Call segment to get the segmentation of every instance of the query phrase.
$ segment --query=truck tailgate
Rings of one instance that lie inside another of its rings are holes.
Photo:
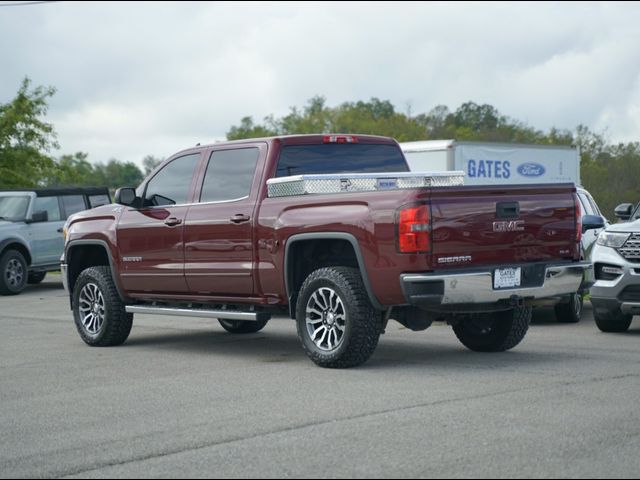
[[[432,233],[431,264],[435,270],[464,267],[469,268],[490,265],[516,265],[523,262],[575,260],[580,258],[579,245],[577,237],[575,191],[573,184],[490,187],[467,187],[460,189],[433,189],[431,193],[431,222]]]

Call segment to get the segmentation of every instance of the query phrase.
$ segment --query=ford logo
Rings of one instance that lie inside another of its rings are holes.
[[[546,170],[544,166],[540,164],[534,163],[525,163],[517,168],[518,173],[523,176],[528,177],[539,177],[545,174]]]

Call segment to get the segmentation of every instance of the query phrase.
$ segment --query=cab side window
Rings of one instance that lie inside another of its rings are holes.
[[[64,210],[64,218],[67,218],[71,215],[87,209],[84,196],[82,195],[66,195],[61,197]]]
[[[61,221],[62,219],[60,207],[58,197],[54,196],[49,197],[37,197],[34,204],[33,211],[34,213],[44,211],[46,211],[48,215],[48,222]]]
[[[252,147],[238,149],[214,151],[210,157],[202,190],[200,201],[204,203],[209,202],[238,200],[249,196],[259,155],[259,148]]]
[[[153,177],[147,185],[142,207],[169,206],[183,204],[187,203],[194,172],[200,158],[200,152],[175,159],[168,164]]]
[[[583,209],[582,215],[597,215],[588,199],[586,195],[582,193],[579,193],[578,195],[581,201],[581,205]]]
[[[587,199],[589,202],[590,203],[595,215],[603,216],[598,206],[593,198],[589,195],[588,194]]]
[[[90,208],[94,208],[105,205],[111,203],[108,195],[104,194],[100,194],[102,195],[90,195],[89,198]]]

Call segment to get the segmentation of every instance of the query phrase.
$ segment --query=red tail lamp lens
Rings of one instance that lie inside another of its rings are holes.
[[[427,205],[421,205],[402,209],[399,214],[399,226],[398,230],[399,234],[399,249],[401,253],[409,253],[428,252],[430,249],[430,224],[429,209]]]

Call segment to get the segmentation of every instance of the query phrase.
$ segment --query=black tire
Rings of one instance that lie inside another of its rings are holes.
[[[255,321],[242,321],[236,320],[218,319],[221,326],[228,332],[234,334],[247,334],[259,332],[261,330],[265,327],[269,320]]]
[[[47,274],[47,272],[29,272],[28,276],[27,281],[28,284],[33,285],[39,284],[43,281]]]
[[[124,343],[128,337],[132,327],[133,314],[125,312],[125,305],[120,298],[113,280],[109,267],[102,266],[85,269],[79,276],[75,284],[72,299],[72,309],[77,330],[84,342],[91,346],[115,346]],[[90,300],[92,297],[96,299],[95,303]],[[95,317],[97,312],[100,318]],[[83,314],[82,309],[86,309]]]
[[[554,308],[557,321],[561,323],[576,323],[580,322],[583,305],[583,296],[579,293],[575,293],[570,296],[569,302],[556,304]]]
[[[460,322],[452,328],[460,342],[471,350],[481,352],[502,352],[512,349],[522,341],[528,330],[532,314],[532,307],[517,307],[510,310],[484,314],[475,314],[470,319]]]
[[[343,267],[327,267],[316,270],[309,275],[301,287],[297,303],[296,314],[297,332],[305,352],[317,366],[329,368],[348,368],[364,364],[375,351],[381,332],[381,313],[372,306],[359,271],[353,268]],[[314,310],[309,312],[309,324],[307,320],[307,309],[317,306],[324,311]],[[320,300],[325,306],[324,310],[319,304],[313,303]],[[325,336],[318,339],[320,329]],[[330,341],[333,335],[336,344]]]
[[[597,327],[603,332],[608,333],[623,333],[628,330],[633,320],[633,316],[628,314],[626,315],[621,312],[619,308],[617,310],[609,312],[608,316],[600,314],[594,311],[594,316]]]
[[[22,292],[25,288],[27,284],[27,279],[28,273],[26,260],[22,254],[16,250],[7,250],[0,258],[0,295],[16,295]]]

